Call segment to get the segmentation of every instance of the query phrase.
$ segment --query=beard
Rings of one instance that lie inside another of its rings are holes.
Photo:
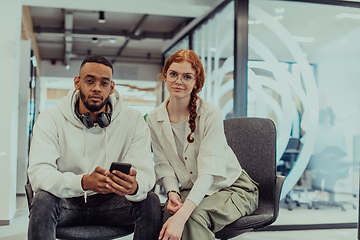
[[[107,104],[109,100],[109,96],[99,105],[94,104],[90,104],[88,100],[86,100],[86,98],[82,90],[80,88],[80,98],[83,103],[87,109],[91,112],[97,112],[101,110],[105,105],[106,104]]]

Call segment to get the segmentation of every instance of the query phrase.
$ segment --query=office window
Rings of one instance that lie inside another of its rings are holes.
[[[359,85],[359,77],[360,51],[357,45],[360,39],[360,31],[359,27],[360,9],[347,7],[287,1],[250,0],[249,13],[249,78],[249,115],[272,118],[276,124],[278,133],[277,145],[279,166],[289,163],[284,153],[289,147],[290,139],[299,139],[294,165],[278,169],[287,175],[283,190],[283,197],[287,196],[321,210],[341,213],[341,207],[325,206],[319,202],[334,203],[344,201],[347,214],[344,218],[331,217],[327,214],[317,222],[328,223],[357,222],[358,211],[351,204],[358,205],[358,193],[359,165],[355,158],[358,145],[353,143],[359,133],[360,114],[358,110],[360,101],[358,93]],[[309,225],[314,219],[314,210],[309,210]],[[295,210],[292,214],[297,215]]]

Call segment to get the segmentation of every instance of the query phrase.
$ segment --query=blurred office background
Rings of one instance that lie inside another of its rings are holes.
[[[73,79],[78,73],[81,62],[86,56],[98,54],[107,57],[114,65],[114,80],[125,104],[138,109],[144,116],[161,103],[167,96],[166,89],[158,78],[164,60],[179,49],[193,49],[202,59],[206,74],[206,82],[200,96],[222,108],[223,118],[242,117],[263,117],[272,119],[277,127],[277,151],[278,173],[287,176],[282,193],[281,214],[272,229],[277,230],[347,228],[357,228],[359,208],[360,118],[360,47],[360,1],[311,0],[297,1],[257,0],[195,0],[173,1],[164,0],[52,1],[30,0],[0,0],[0,27],[3,33],[0,39],[1,71],[3,75],[1,100],[2,106],[0,149],[0,167],[1,171],[0,226],[10,225],[19,211],[16,202],[17,196],[23,196],[27,177],[26,172],[32,127],[41,111],[66,95],[73,84]]]

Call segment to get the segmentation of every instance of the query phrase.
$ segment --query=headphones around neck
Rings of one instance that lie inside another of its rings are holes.
[[[102,112],[98,114],[97,115],[96,117],[98,125],[102,128],[103,128],[107,127],[110,123],[111,122],[112,108],[112,104],[109,102],[107,102],[108,107],[109,105],[110,111],[111,112]],[[79,107],[79,101],[78,99],[75,105],[75,113],[76,115],[81,121],[85,126],[88,129],[92,128],[94,125],[94,120],[93,122],[91,115],[90,117],[90,113],[87,112],[83,114],[80,114],[78,109]]]

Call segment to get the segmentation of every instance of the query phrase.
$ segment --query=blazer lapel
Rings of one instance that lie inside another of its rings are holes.
[[[167,100],[163,102],[160,107],[161,111],[158,112],[158,117],[157,115],[158,121],[159,122],[161,122],[161,129],[170,147],[172,157],[173,156],[178,156],[177,153],[175,142],[175,141],[170,123],[168,115],[166,108],[166,103],[167,105],[168,100]]]

